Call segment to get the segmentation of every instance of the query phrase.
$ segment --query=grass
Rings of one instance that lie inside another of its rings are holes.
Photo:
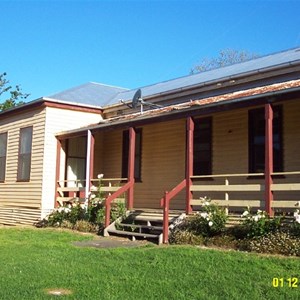
[[[109,249],[81,248],[73,246],[72,241],[91,239],[93,237],[76,234],[70,231],[62,231],[50,229],[36,229],[0,228],[0,299],[20,299],[24,300],[43,299],[174,299],[299,299],[300,289],[300,282],[297,288],[290,288],[285,280],[283,287],[272,288],[272,279],[275,277],[287,279],[294,276],[300,281],[300,258],[291,258],[275,257],[229,251],[209,250],[186,246],[149,246],[151,247]],[[59,288],[73,291],[70,295],[58,296],[48,295],[46,291]]]

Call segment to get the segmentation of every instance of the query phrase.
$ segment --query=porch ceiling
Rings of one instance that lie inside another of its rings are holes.
[[[145,124],[173,119],[195,114],[200,114],[200,109],[204,114],[211,113],[215,111],[219,111],[222,105],[226,105],[227,109],[239,108],[238,103],[248,106],[263,104],[266,102],[274,102],[282,99],[276,99],[280,96],[285,96],[287,93],[292,94],[296,93],[300,91],[300,79],[285,82],[277,83],[265,86],[257,87],[235,92],[197,100],[191,100],[191,101],[159,108],[147,110],[142,113],[133,113],[110,118],[102,121],[98,124],[94,124],[86,127],[80,128],[74,130],[61,132],[56,135],[59,138],[65,138],[67,137],[86,134],[87,130],[95,131],[118,127],[125,127],[136,126]]]

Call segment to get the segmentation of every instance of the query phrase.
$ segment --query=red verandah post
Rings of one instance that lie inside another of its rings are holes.
[[[190,188],[192,184],[191,176],[193,176],[193,162],[194,142],[194,120],[190,117],[188,117],[186,123],[186,128],[187,132],[186,137],[186,213],[189,214],[192,212],[192,208],[190,204],[190,202],[192,198],[192,193],[190,189]]]
[[[166,191],[164,195],[163,202],[164,202],[163,205],[163,243],[168,243],[169,227],[169,205],[168,192]]]
[[[273,170],[273,110],[271,104],[265,104],[265,208],[266,212],[270,215],[273,215],[273,211],[271,206],[273,199],[273,193],[271,189],[271,186],[273,182],[272,176]]]
[[[58,180],[59,182],[60,177],[60,173],[61,155],[61,151],[62,147],[61,142],[58,138],[57,140],[57,144],[56,157],[56,170],[55,185],[56,189],[55,192],[54,203],[54,207],[56,207],[58,206],[57,197],[59,197],[58,189],[59,185]]]
[[[105,227],[109,226],[110,222],[110,220],[111,202],[122,193],[126,192],[128,189],[128,203],[127,207],[130,211],[133,207],[133,201],[134,193],[133,195],[134,179],[134,170],[135,150],[135,146],[136,134],[135,129],[131,127],[130,129],[129,127],[129,143],[128,164],[128,182],[116,192],[107,198],[106,197],[105,208]]]
[[[135,165],[134,167],[135,157],[135,150],[136,134],[135,130],[132,126],[130,129],[129,127],[129,146],[128,165],[128,180],[131,184],[131,186],[128,191],[128,209],[131,210],[133,209],[133,204],[134,192],[133,188],[134,184],[134,173]]]

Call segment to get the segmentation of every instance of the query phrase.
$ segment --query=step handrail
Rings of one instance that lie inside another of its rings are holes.
[[[163,243],[168,243],[169,229],[169,208],[171,199],[172,199],[187,186],[187,181],[188,180],[184,179],[176,186],[169,192],[167,191],[165,191],[164,196],[161,200],[160,203],[163,208]]]
[[[110,218],[111,204],[113,200],[114,200],[122,194],[126,192],[131,188],[133,187],[134,183],[134,181],[128,181],[126,184],[121,187],[116,191],[107,197],[105,201],[105,228],[109,226],[110,222]]]

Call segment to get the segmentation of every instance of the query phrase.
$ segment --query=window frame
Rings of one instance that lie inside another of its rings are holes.
[[[142,182],[142,176],[141,172],[142,168],[142,128],[135,128],[136,138],[135,149],[134,170],[134,176],[135,182]],[[122,178],[127,178],[128,176],[128,166],[129,144],[129,130],[124,130],[123,132],[122,149],[122,171],[121,169]],[[137,143],[137,137],[139,134],[139,143]],[[138,164],[137,162],[138,159]]]
[[[261,173],[265,173],[265,139],[266,141],[265,132],[265,128],[266,124],[265,119],[265,108],[263,107],[248,110],[248,171],[250,174]],[[283,147],[283,109],[282,105],[277,105],[272,107],[273,111],[273,172],[283,172],[284,168]],[[263,138],[263,143],[255,143],[255,138],[259,135],[255,135],[255,131],[259,131],[258,129],[254,129],[255,122],[259,122],[259,118],[261,122],[263,119],[263,127],[259,129],[264,133],[259,136]],[[261,153],[262,151],[263,168],[259,169],[257,165],[257,161],[255,159],[255,154],[258,150],[254,147],[262,147]],[[277,153],[274,149],[277,143],[278,150]]]
[[[205,117],[194,119],[194,136],[193,143],[194,141],[193,160],[193,175],[197,176],[201,176],[212,175],[213,155],[213,117],[211,116],[207,116],[209,117]],[[204,172],[197,172],[197,168],[199,168],[199,170],[203,170],[202,169],[200,165],[200,161],[196,159],[198,153],[205,151],[206,150],[199,150],[195,149],[197,148],[197,142],[199,145],[199,141],[201,145],[201,136],[202,136],[201,132],[201,128],[198,128],[198,127],[200,123],[207,123],[208,125],[208,135],[207,139],[204,143],[204,144],[208,144],[208,151],[207,149],[208,155],[207,166],[207,170],[204,170]],[[197,134],[199,134],[199,140],[198,142],[197,140]],[[199,129],[199,133],[197,132]],[[197,164],[198,161],[198,166]]]
[[[0,167],[2,164],[3,168],[4,169],[0,169],[0,183],[1,183],[5,182],[6,174],[6,167],[7,155],[8,139],[8,132],[2,132],[1,134],[0,132],[0,136],[5,136],[5,155],[1,156],[1,153],[0,156],[0,161],[2,160],[5,162],[1,163],[0,162]]]
[[[26,127],[20,128],[19,133],[19,145],[18,160],[17,179],[18,182],[28,182],[30,181],[31,173],[31,165],[33,138],[33,126],[28,126]],[[21,153],[22,149],[22,136],[24,135],[21,133],[26,131],[24,130],[30,130],[30,139],[31,137],[30,144],[30,152],[26,153]],[[26,176],[23,176],[23,164],[22,164],[28,157],[28,169],[26,173]]]

